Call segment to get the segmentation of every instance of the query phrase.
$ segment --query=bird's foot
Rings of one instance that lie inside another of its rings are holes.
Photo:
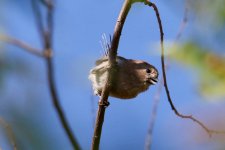
[[[104,106],[105,108],[109,106],[111,104],[107,101],[103,101],[99,100],[98,104],[100,105],[98,106]]]

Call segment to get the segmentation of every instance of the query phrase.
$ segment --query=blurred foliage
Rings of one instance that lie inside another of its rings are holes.
[[[37,111],[41,115],[36,116],[35,113],[33,114],[28,113],[24,111],[22,111],[15,107],[10,107],[9,114],[10,112],[10,119],[14,121],[12,125],[15,132],[18,149],[26,149],[39,150],[56,149],[57,144],[51,144],[49,143],[53,143],[53,138],[51,134],[51,129],[49,132],[47,129],[43,124],[44,119],[43,118],[42,113]],[[30,108],[26,109],[29,110],[29,109]]]
[[[0,54],[0,88],[3,82],[3,78],[8,69],[10,64],[9,64],[5,61],[3,56]]]
[[[199,41],[195,44],[200,43],[203,45],[207,45],[209,47],[213,46],[214,48],[217,47],[217,48],[213,50],[218,51],[224,51],[225,44],[224,40],[225,38],[225,1],[223,0],[218,0],[214,1],[208,0],[187,0],[189,5],[189,14],[188,19],[189,17],[189,23],[194,20],[194,24],[191,24],[191,26],[197,28],[195,29],[198,29],[193,32],[192,33],[192,37],[189,38],[194,39],[196,40],[194,41]]]
[[[18,149],[31,149],[35,150],[42,149],[55,149],[54,145],[47,144],[53,141],[49,140],[52,138],[47,130],[46,132],[46,127],[42,127],[42,122],[47,122],[43,118],[44,114],[44,110],[39,109],[39,107],[33,107],[36,105],[40,106],[44,105],[40,101],[40,99],[43,99],[39,89],[35,88],[37,86],[37,82],[41,80],[36,77],[36,68],[28,59],[24,59],[24,57],[14,52],[18,49],[15,47],[7,46],[0,42],[0,100],[1,98],[0,104],[2,109],[0,109],[0,117],[4,117],[6,120],[12,120],[8,122],[13,129],[16,139],[18,145]],[[35,84],[36,86],[31,85]],[[32,112],[33,113],[27,113]]]
[[[61,143],[53,144],[54,138],[52,135],[53,130],[48,128],[49,124],[48,122],[50,117],[46,113],[47,109],[45,109],[46,102],[46,98],[43,92],[39,91],[41,90],[37,83],[42,80],[36,76],[40,75],[35,71],[37,67],[23,57],[19,56],[13,55],[12,51],[6,48],[1,48],[0,51],[0,100],[0,107],[5,109],[0,109],[0,117],[7,119],[14,132],[18,149],[27,149],[38,150],[57,149],[57,145],[59,147]]]
[[[212,25],[212,24],[217,25],[223,28],[224,28],[225,22],[225,8],[224,10],[225,5],[225,1],[223,0],[218,0],[214,1],[210,0],[189,0],[190,7],[193,12],[198,18],[199,20],[204,22],[206,21],[210,21],[209,24]]]
[[[176,60],[177,61],[193,68],[199,73],[199,85],[201,93],[205,96],[211,97],[216,98],[214,97],[220,98],[225,96],[225,58],[215,53],[214,52],[199,46],[199,45],[192,42],[187,42],[187,43],[179,45],[174,46],[174,50],[172,54],[171,53],[171,58]]]
[[[0,88],[2,87],[7,76],[8,75],[13,74],[11,73],[16,73],[18,75],[22,75],[26,74],[31,71],[30,70],[28,66],[26,61],[21,59],[17,57],[12,55],[11,57],[7,55],[8,54],[4,52],[4,46],[3,48],[0,44]]]
[[[182,43],[177,43],[172,49],[175,51],[171,54],[171,58],[176,61],[194,69],[198,74],[198,85],[201,95],[211,100],[220,99],[225,98],[225,60],[224,55],[225,21],[225,0],[210,1],[212,0],[187,0],[187,3],[189,10],[187,18],[188,18],[188,24],[192,27],[196,26],[197,28],[191,32],[188,37],[186,37],[187,40]]]

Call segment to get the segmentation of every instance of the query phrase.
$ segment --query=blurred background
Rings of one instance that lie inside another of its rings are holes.
[[[159,9],[164,29],[166,57],[169,67],[167,72],[168,82],[174,104],[181,113],[191,114],[200,120],[211,129],[225,130],[225,9],[225,0],[212,1],[206,0],[162,0],[155,2]],[[54,54],[55,80],[61,103],[69,123],[81,146],[85,150],[90,149],[97,106],[98,97],[92,95],[91,83],[88,79],[88,74],[96,59],[100,58],[103,51],[99,42],[103,33],[107,35],[113,34],[113,29],[123,2],[123,0],[106,1],[100,0],[95,1],[91,0],[80,1],[68,0],[64,1],[56,0],[55,8],[54,33]],[[62,127],[51,101],[50,94],[48,90],[45,63],[42,59],[26,52],[15,46],[0,42],[0,118],[9,124],[12,129],[19,150],[73,150]],[[152,109],[155,102],[154,97],[160,84],[151,87],[148,91],[129,101],[110,98],[111,105],[107,108],[104,122],[100,149],[105,150],[126,149],[135,150],[144,149],[147,132],[151,118]],[[152,137],[152,150],[225,150],[225,135],[214,135],[211,139],[201,127],[189,120],[178,118],[171,109],[164,91],[162,89]],[[156,66],[160,72],[160,79],[162,74],[160,61],[159,32],[158,26],[154,11],[140,3],[136,3],[132,8],[129,14],[123,30],[118,51],[119,55],[127,58],[144,60]],[[0,0],[0,34],[11,36],[26,42],[35,47],[41,48],[41,42],[36,26],[30,0]],[[0,122],[0,149],[9,150],[13,149],[4,124]],[[182,30],[180,29],[184,15],[188,18]],[[182,36],[176,40],[178,33]]]

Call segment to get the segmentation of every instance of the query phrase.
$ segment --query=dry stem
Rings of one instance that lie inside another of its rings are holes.
[[[145,150],[149,150],[151,149],[152,141],[152,136],[155,122],[157,114],[157,112],[159,105],[160,98],[160,94],[162,90],[163,84],[163,77],[161,77],[159,85],[157,90],[153,98],[153,105],[151,114],[150,119],[149,125],[145,141]],[[181,21],[179,29],[174,41],[175,44],[180,38],[187,24],[188,18],[188,0],[186,0],[185,5],[184,15],[182,21]],[[166,65],[166,70],[168,70],[168,61]]]
[[[53,26],[54,4],[53,0],[44,0],[43,2],[47,9],[47,15],[46,19],[47,23],[47,30],[45,31],[43,23],[41,19],[40,9],[39,9],[37,4],[36,1],[32,0],[33,8],[34,8],[34,12],[37,24],[41,37],[41,38],[43,41],[43,48],[45,53],[48,54],[49,54],[50,57],[46,57],[45,61],[46,60],[48,83],[49,88],[52,99],[52,101],[57,112],[60,120],[65,131],[70,141],[73,146],[73,148],[77,150],[81,149],[75,137],[72,132],[71,128],[70,128],[63,111],[59,101],[58,93],[57,93],[55,84],[54,79],[54,68],[52,58],[53,46],[52,42],[53,32]]]
[[[167,82],[166,73],[164,58],[164,36],[162,24],[161,20],[157,6],[153,3],[146,0],[145,3],[147,5],[153,8],[155,12],[157,19],[159,27],[160,32],[160,36],[161,54],[161,59],[162,69],[163,75],[164,85],[166,92],[168,100],[172,109],[175,113],[178,116],[185,119],[189,119],[195,122],[199,125],[207,132],[210,137],[213,135],[211,134],[225,134],[225,131],[221,131],[213,130],[210,129],[200,121],[192,116],[193,115],[184,115],[178,112],[172,101],[169,90]]]

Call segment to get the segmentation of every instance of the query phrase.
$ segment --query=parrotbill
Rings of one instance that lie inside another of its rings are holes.
[[[123,57],[119,56],[117,56],[116,61],[116,77],[109,94],[110,96],[122,99],[129,99],[134,98],[139,94],[145,91],[149,88],[149,86],[156,84],[158,80],[158,72],[156,68],[152,65],[146,62],[141,60],[137,60],[127,59]],[[108,59],[108,55],[106,55],[96,61],[96,66],[90,70],[89,79],[91,80],[93,89],[94,90],[94,94],[101,96],[102,88],[103,90],[106,80],[107,76],[108,64],[109,66]]]

